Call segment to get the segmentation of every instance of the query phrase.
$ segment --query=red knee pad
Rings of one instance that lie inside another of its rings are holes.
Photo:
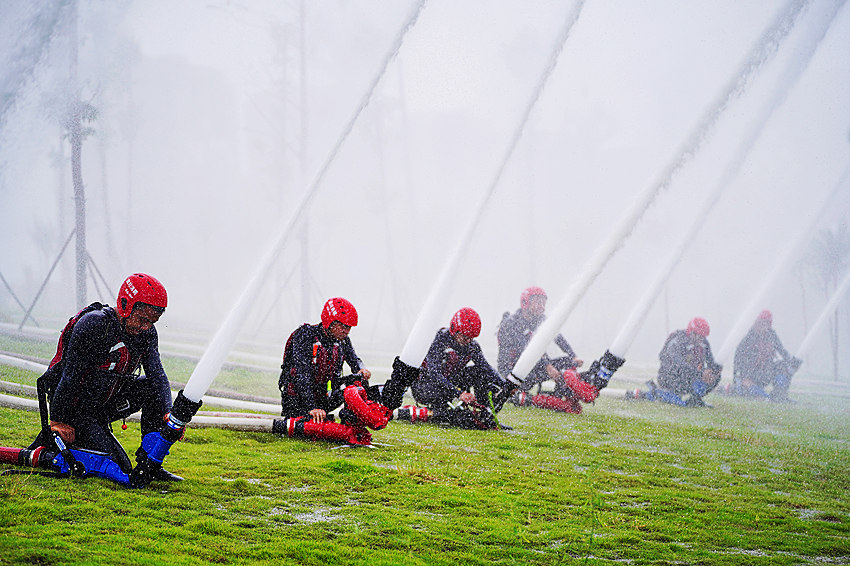
[[[343,394],[346,407],[350,410],[367,426],[375,430],[379,430],[385,427],[390,419],[392,413],[388,408],[381,404],[368,399],[364,388],[357,385],[352,385],[345,388]]]
[[[594,401],[599,396],[599,390],[595,387],[579,378],[577,374],[574,370],[564,370],[563,376],[566,386],[570,388],[576,395],[581,400],[589,403]]]

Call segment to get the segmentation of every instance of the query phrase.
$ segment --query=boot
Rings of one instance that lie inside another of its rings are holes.
[[[393,410],[401,406],[405,392],[419,376],[419,368],[410,366],[401,361],[399,357],[395,357],[392,365],[393,369],[391,376],[384,385],[381,394],[381,403],[389,409]]]
[[[625,359],[617,356],[606,350],[602,357],[598,360],[593,361],[589,369],[581,374],[581,378],[585,381],[589,383],[599,391],[607,386],[612,376],[624,363]]]
[[[699,407],[712,408],[712,405],[706,403],[701,397],[697,396],[690,396],[685,402],[685,407]]]
[[[792,375],[781,373],[774,378],[774,385],[769,397],[770,401],[785,403],[792,402],[788,396],[788,392],[790,385]]]
[[[170,481],[175,482],[184,480],[184,478],[170,472],[159,466],[153,466],[151,473],[151,481]],[[140,446],[135,453],[137,466],[139,466],[148,459],[147,452]]]
[[[487,430],[499,428],[495,420],[490,412],[485,410],[475,410],[469,407],[447,408],[442,408],[438,407],[431,410],[431,422],[438,424],[450,426],[470,430]]]
[[[504,382],[491,384],[491,389],[489,393],[489,399],[492,404],[492,409],[497,413],[502,409],[504,405],[513,395],[517,388],[512,384],[506,381],[502,381]]]
[[[184,478],[168,471],[163,468],[159,468],[154,474],[154,481],[170,481],[174,482],[183,481]]]

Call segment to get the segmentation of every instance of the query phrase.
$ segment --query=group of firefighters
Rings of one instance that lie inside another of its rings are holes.
[[[522,292],[518,310],[504,313],[498,332],[498,367],[490,365],[476,339],[481,331],[481,317],[470,307],[458,309],[447,327],[438,329],[421,365],[412,368],[396,357],[391,375],[382,386],[369,383],[372,375],[354,349],[348,333],[358,324],[358,314],[352,302],[338,296],[325,302],[318,324],[302,324],[286,339],[278,384],[288,435],[314,439],[350,439],[355,443],[370,443],[369,429],[382,429],[391,419],[473,429],[510,428],[498,422],[497,415],[505,402],[580,414],[583,403],[592,403],[624,360],[608,353],[581,373],[584,362],[560,333],[554,340],[564,354],[550,359],[545,353],[522,380],[511,372],[544,318],[547,296],[541,287],[529,287]],[[155,324],[168,306],[166,288],[151,275],[136,273],[123,280],[115,308],[95,302],[72,318],[61,334],[56,354],[44,375],[38,379],[43,428],[28,450],[77,448],[104,454],[126,475],[135,472],[132,462],[112,432],[112,424],[140,410],[143,442],[136,452],[136,471],[147,466],[145,481],[177,481],[182,479],[159,466],[170,445],[201,405],[179,396],[172,406],[170,384],[161,363]],[[673,331],[662,348],[658,376],[643,389],[628,391],[625,398],[660,401],[682,406],[705,406],[703,398],[719,384],[722,367],[715,362],[707,339],[710,325],[702,318],[693,318],[684,330]],[[788,385],[800,362],[786,352],[772,327],[772,313],[763,311],[735,353],[733,386],[727,392],[787,402]],[[408,389],[416,405],[402,404]],[[555,383],[552,390],[541,388],[548,381]]]

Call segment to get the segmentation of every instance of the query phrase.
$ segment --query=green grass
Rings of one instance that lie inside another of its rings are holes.
[[[507,406],[499,419],[516,430],[496,432],[463,431],[393,422],[372,436],[378,448],[335,448],[331,444],[284,439],[268,434],[195,428],[170,451],[165,467],[187,478],[179,484],[155,483],[143,490],[128,490],[101,479],[61,480],[27,474],[0,476],[0,564],[303,564],[423,565],[464,564],[850,564],[850,423],[845,399],[800,395],[795,405],[762,404],[713,396],[714,409],[688,409],[603,398],[579,416]],[[26,446],[38,432],[38,415],[0,408],[0,446]],[[128,423],[128,431],[115,430],[129,452],[139,443],[137,425]],[[0,365],[0,379],[18,381],[36,376]]]
[[[52,341],[18,338],[0,333],[0,351],[6,351],[29,356],[37,357],[49,360],[55,355],[57,346],[55,337]],[[57,330],[56,337],[60,334]]]

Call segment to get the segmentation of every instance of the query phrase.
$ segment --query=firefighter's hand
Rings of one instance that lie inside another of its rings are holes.
[[[476,402],[476,398],[474,394],[468,391],[463,391],[459,396],[460,400],[464,402],[465,403],[470,404]]]
[[[365,380],[369,380],[371,376],[371,373],[369,369],[365,368],[361,368],[358,374],[360,374]]]
[[[51,421],[50,424],[50,429],[58,434],[66,444],[72,444],[75,439],[75,429],[71,426],[61,422]]]
[[[583,366],[584,362],[584,360],[576,358],[574,358],[573,362],[575,366],[575,368],[579,368]]]
[[[317,408],[310,411],[309,414],[311,417],[313,422],[320,423],[324,422],[326,418],[326,411],[319,408]]]
[[[557,381],[561,378],[562,372],[561,372],[551,364],[546,366],[546,371],[549,377],[553,380]]]
[[[720,371],[705,369],[703,373],[702,381],[711,386],[716,385],[719,381],[721,376]]]

